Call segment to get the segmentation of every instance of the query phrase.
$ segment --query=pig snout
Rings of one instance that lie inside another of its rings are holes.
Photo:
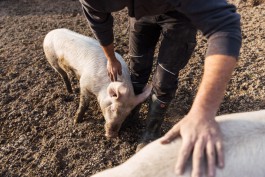
[[[106,123],[105,126],[105,133],[106,131],[105,136],[108,138],[114,138],[118,136],[118,133],[121,126],[121,124],[115,123]]]

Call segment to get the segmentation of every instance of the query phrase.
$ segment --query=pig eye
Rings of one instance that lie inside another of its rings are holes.
[[[110,110],[111,112],[115,112],[116,110],[114,106],[110,106]]]
[[[109,95],[111,96],[109,97],[117,97],[117,94],[113,93]]]
[[[114,94],[110,97],[117,97],[117,94]]]

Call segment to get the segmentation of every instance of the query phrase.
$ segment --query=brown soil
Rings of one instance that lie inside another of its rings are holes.
[[[122,128],[119,138],[109,140],[104,137],[104,120],[94,96],[91,96],[91,101],[83,123],[77,125],[73,125],[73,117],[78,107],[79,97],[78,81],[73,77],[74,89],[74,94],[68,94],[59,75],[50,67],[43,54],[42,43],[45,35],[51,30],[57,28],[67,28],[86,35],[93,36],[84,17],[79,2],[75,0],[54,1],[50,0],[0,0],[0,81],[1,86],[0,111],[0,176],[88,176],[104,169],[118,165],[134,154],[138,140],[144,128],[147,109],[147,104],[143,107],[139,121]],[[238,12],[242,15],[243,41],[241,56],[226,93],[225,97],[218,114],[265,109],[265,23],[264,19],[265,13],[265,3],[252,7],[250,3],[241,2]],[[175,98],[167,114],[167,118],[163,126],[163,131],[166,132],[176,121],[187,113],[191,105],[201,78],[206,44],[206,40],[198,34],[198,45],[194,54],[187,67],[181,72],[179,88]],[[128,61],[128,34],[126,30],[128,25],[126,11],[115,13],[115,23],[116,49]]]

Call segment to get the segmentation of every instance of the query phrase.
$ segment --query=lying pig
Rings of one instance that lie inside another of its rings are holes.
[[[74,121],[76,123],[81,121],[87,108],[89,101],[89,93],[96,95],[98,101],[104,117],[106,121],[105,125],[106,137],[113,137],[117,136],[121,125],[134,107],[145,100],[149,95],[151,91],[151,87],[146,87],[142,94],[136,95],[134,93],[127,66],[122,57],[117,53],[115,53],[116,58],[119,60],[122,66],[122,75],[118,77],[118,81],[112,83],[107,73],[107,60],[99,43],[95,39],[88,37],[82,35],[66,29],[57,29],[48,33],[45,38],[43,45],[45,54],[48,61],[51,65],[62,77],[69,93],[72,93],[72,89],[68,75],[68,74],[73,73],[76,75],[80,83],[80,103]]]
[[[220,127],[223,133],[225,158],[225,167],[222,169],[217,169],[216,173],[216,177],[265,177],[265,110],[260,111],[231,114],[220,116],[216,118],[220,125]],[[137,153],[124,163],[116,167],[99,173],[91,177],[166,177],[191,177],[191,160],[189,160],[184,175],[176,175],[174,172],[174,168],[178,157],[178,153],[182,144],[181,137],[169,144],[165,145],[161,145],[161,138],[148,145]]]

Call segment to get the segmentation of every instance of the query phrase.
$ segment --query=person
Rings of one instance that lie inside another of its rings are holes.
[[[240,16],[236,11],[235,6],[229,4],[224,0],[152,0],[147,1],[143,0],[117,0],[113,1],[95,0],[80,0],[83,10],[92,30],[102,47],[108,61],[107,68],[110,79],[113,81],[117,80],[117,75],[121,75],[121,65],[115,57],[114,52],[113,17],[111,13],[127,8],[130,19],[129,51],[130,57],[130,61],[129,68],[131,72],[131,77],[135,93],[140,93],[146,84],[152,70],[153,58],[155,47],[161,34],[161,43],[158,56],[156,69],[153,76],[152,82],[153,88],[149,105],[147,120],[146,130],[138,147],[140,148],[160,136],[160,130],[164,116],[169,105],[175,94],[177,88],[179,71],[187,64],[196,44],[196,34],[199,29],[208,40],[208,45],[204,65],[204,73],[197,93],[191,108],[187,115],[181,120],[167,133],[162,138],[161,143],[165,144],[170,142],[181,135],[183,142],[180,153],[180,157],[177,162],[175,171],[179,174],[183,173],[185,164],[192,153],[192,177],[202,176],[201,160],[205,155],[207,163],[207,170],[208,176],[215,176],[215,166],[222,168],[224,165],[224,160],[222,134],[217,123],[214,119],[223,98],[225,90],[236,64],[238,58],[242,40],[240,24]]]

